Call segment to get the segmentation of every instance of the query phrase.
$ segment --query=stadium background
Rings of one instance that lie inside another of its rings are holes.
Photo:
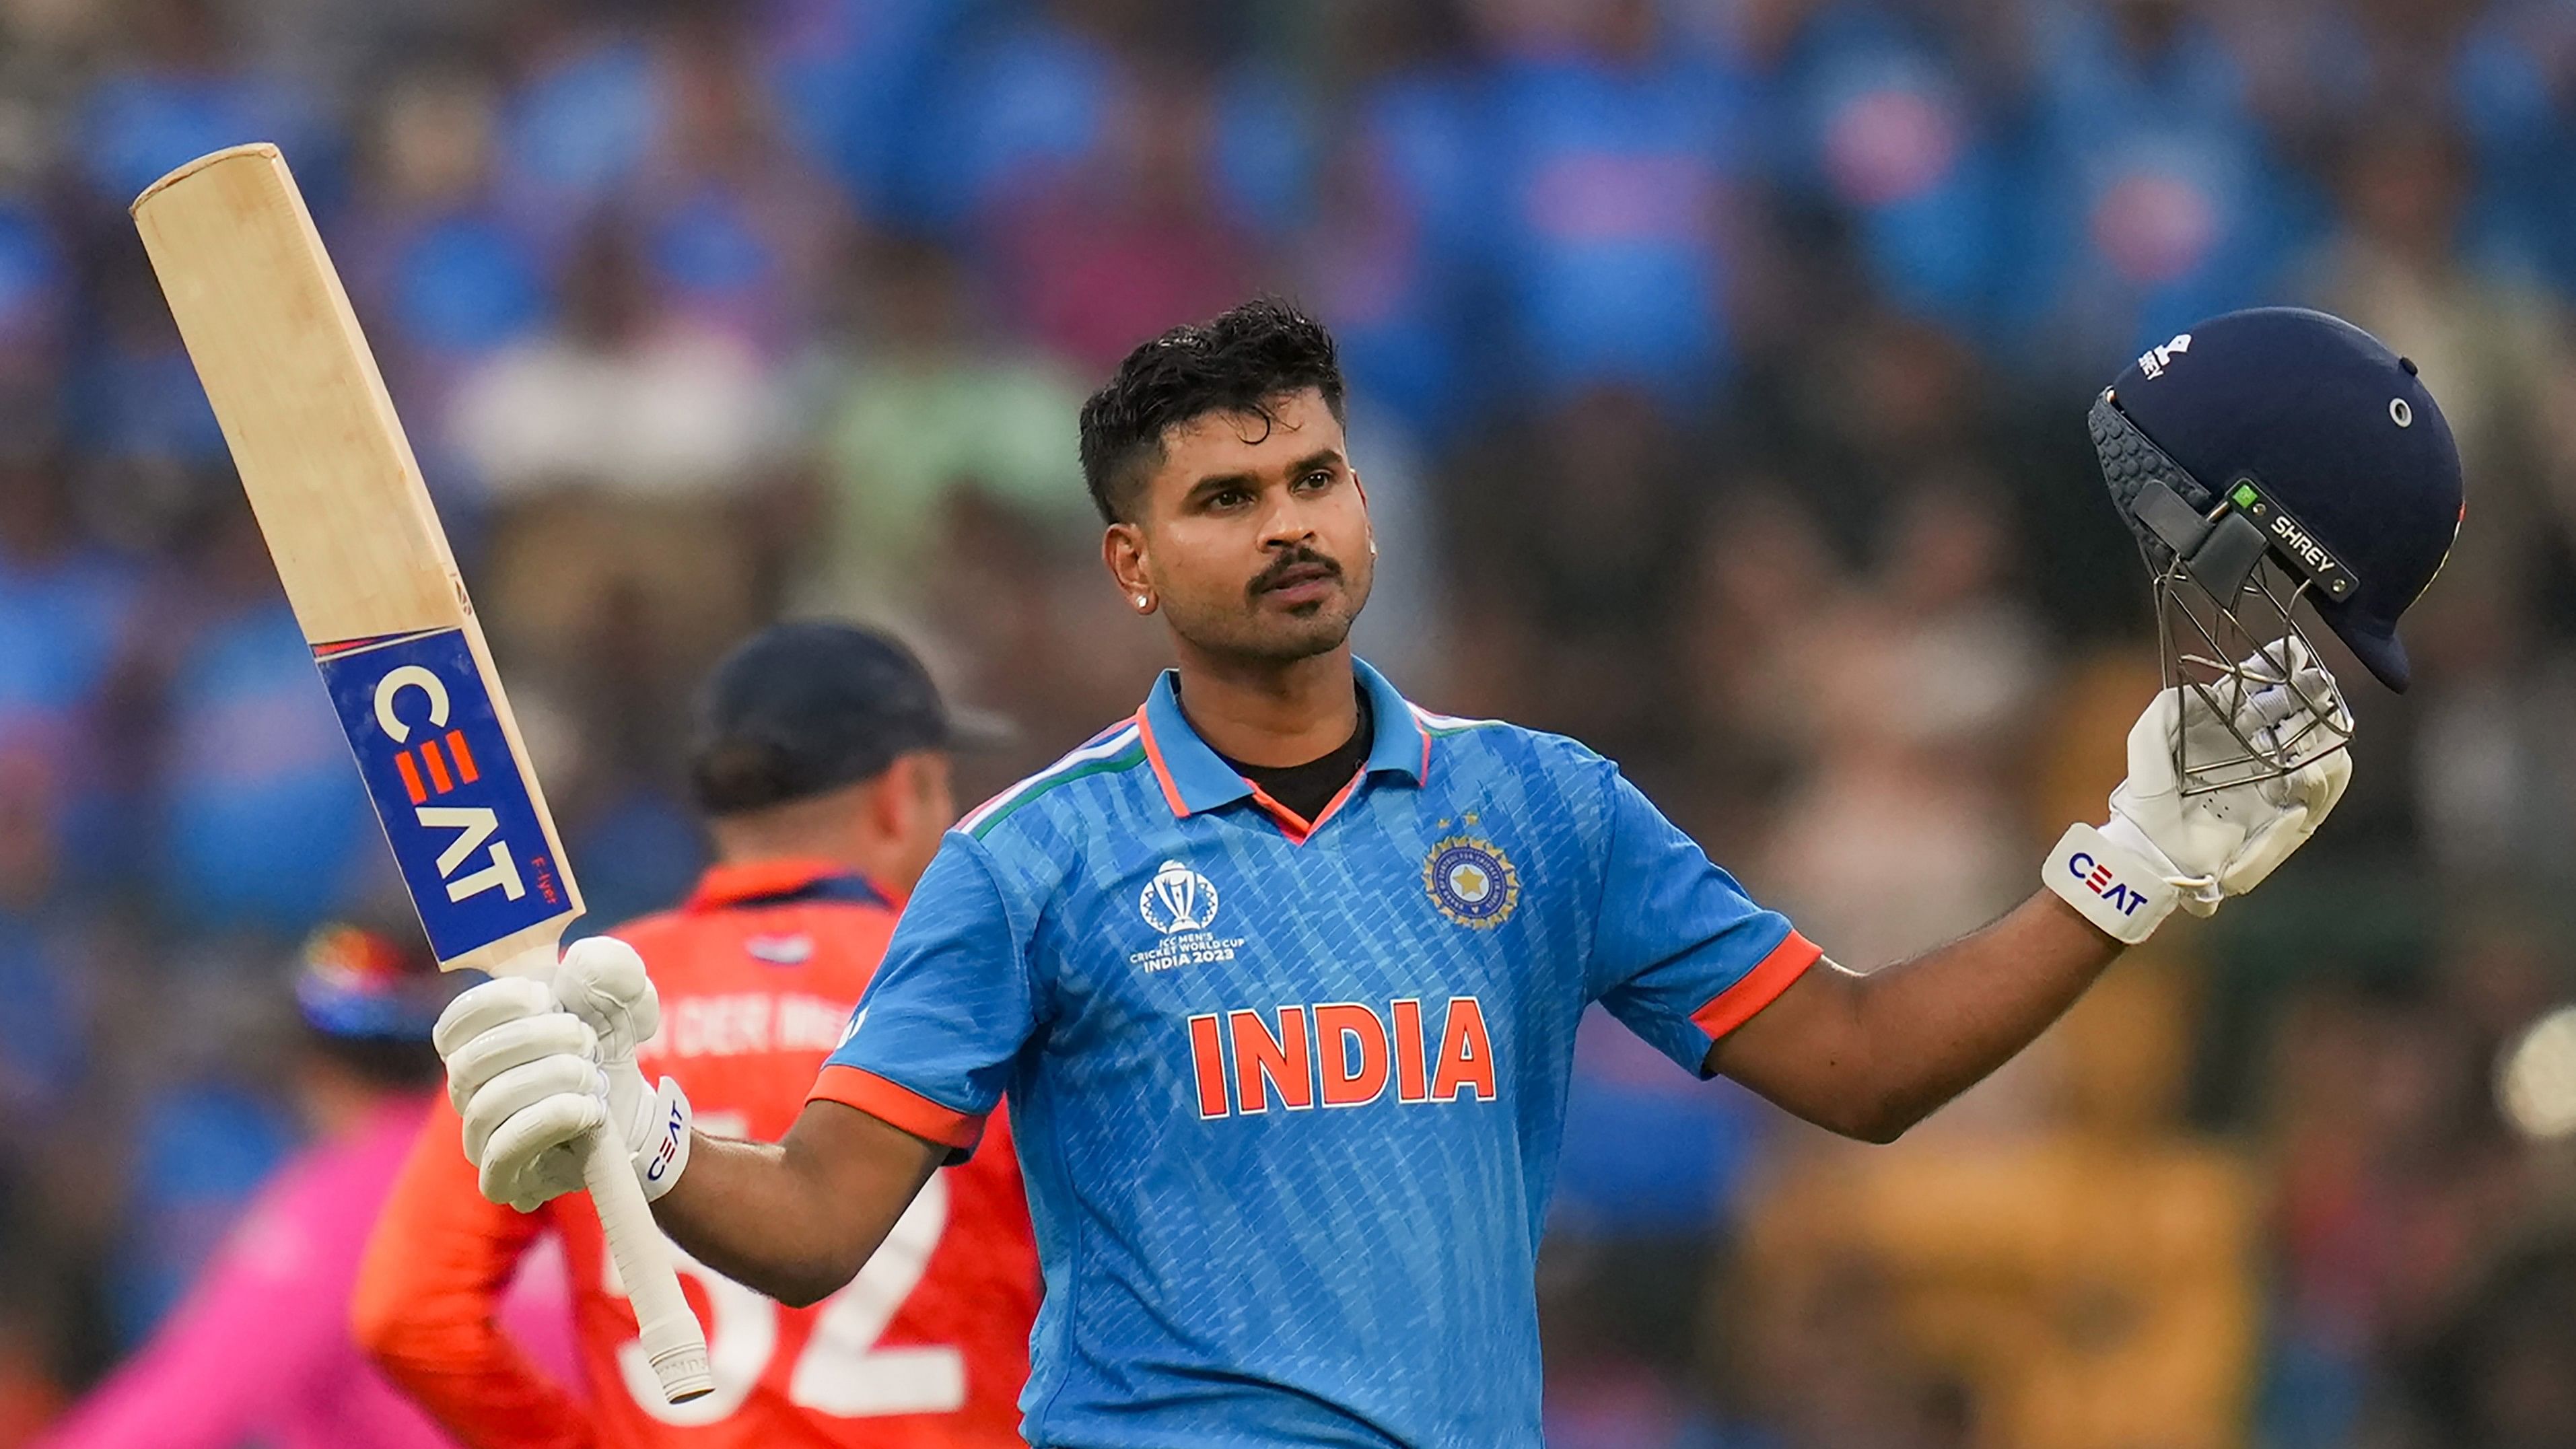
[[[961,696],[1019,720],[1017,753],[967,763],[971,798],[1133,707],[1161,647],[1104,586],[1072,450],[1078,400],[1132,342],[1265,287],[1303,298],[1338,329],[1356,393],[1353,443],[1390,542],[1363,646],[1419,699],[1583,735],[1843,961],[1870,964],[1974,925],[2019,895],[2060,823],[2097,812],[2154,669],[2140,569],[2092,474],[2081,408],[2128,357],[2216,309],[2297,300],[2347,314],[2419,360],[2462,440],[2473,501],[2457,554],[2410,626],[2419,683],[2402,701],[2359,680],[2359,784],[2313,849],[2209,928],[2171,928],[2027,1057],[1892,1150],[1830,1144],[1727,1087],[1698,1088],[1616,1031],[1587,1032],[1546,1279],[1554,1443],[1593,1446],[2515,1446],[2576,1443],[2576,1234],[2567,1160],[2506,1133],[2484,1084],[2498,1041],[2569,988],[2576,626],[2576,4],[2469,0],[814,0],[513,4],[501,0],[0,0],[0,1364],[0,1444],[13,1442],[143,1335],[297,1133],[286,1080],[288,947],[320,916],[384,903],[387,860],[122,207],[165,167],[222,143],[274,138],[300,170],[465,558],[600,923],[673,900],[703,851],[674,786],[689,683],[727,638],[785,608],[896,622]]]

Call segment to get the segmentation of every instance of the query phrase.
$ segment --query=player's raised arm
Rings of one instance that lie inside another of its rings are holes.
[[[2113,795],[2105,825],[2073,827],[2043,867],[2044,889],[2002,919],[1968,937],[1864,976],[1823,960],[1758,1016],[1713,1046],[1707,1063],[1810,1121],[1865,1140],[1888,1141],[2010,1059],[2067,1010],[2124,946],[2144,940],[2178,905],[2206,915],[2222,898],[2249,890],[2308,838],[2338,801],[2349,779],[2349,717],[2334,683],[2294,637],[2281,645],[2299,661],[2298,677],[2249,693],[2233,725],[2221,725],[2196,690],[2162,691],[2130,734],[2130,775]],[[2185,795],[2174,772],[2176,731],[2226,738],[2230,728],[2255,739],[2287,741],[2287,773]]]
[[[2383,684],[2402,691],[2409,671],[2394,625],[2440,569],[2462,514],[2461,468],[2447,426],[2413,366],[2358,329],[2319,313],[2274,308],[2227,314],[2145,355],[2097,398],[2089,422],[2112,498],[2142,546],[2154,583],[2166,681],[2128,736],[2128,776],[2112,795],[2104,824],[2072,826],[2044,862],[2041,893],[1979,933],[1864,977],[1820,961],[1707,1053],[1704,1070],[1727,1072],[1798,1115],[1855,1136],[1886,1141],[2002,1064],[2068,1008],[2125,945],[2141,942],[2177,907],[2203,917],[2258,885],[2312,834],[2348,785],[2353,718],[2301,621],[2313,612]]]

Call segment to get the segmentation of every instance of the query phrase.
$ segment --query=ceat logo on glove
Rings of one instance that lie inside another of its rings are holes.
[[[688,1127],[687,1115],[682,1107],[674,1102],[665,1123],[661,1142],[644,1175],[646,1183],[659,1183],[672,1166]]]
[[[2144,895],[2119,881],[2110,867],[2087,852],[2077,851],[2069,857],[2069,871],[2089,890],[2126,915],[2133,915],[2146,899]]]
[[[2170,876],[2159,872],[2154,842],[2141,836],[2136,847],[2104,833],[2103,829],[2079,822],[2067,828],[2041,870],[2042,883],[2104,933],[2131,946],[2146,940],[2179,902]],[[2115,809],[2111,828],[2138,834]]]

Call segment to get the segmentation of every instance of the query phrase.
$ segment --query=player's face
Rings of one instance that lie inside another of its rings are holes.
[[[1364,492],[1347,458],[1343,428],[1314,389],[1275,398],[1268,419],[1246,414],[1209,413],[1165,433],[1162,462],[1143,489],[1136,522],[1113,525],[1103,548],[1112,571],[1130,597],[1162,612],[1182,641],[1212,654],[1289,662],[1340,648],[1372,588],[1374,548]]]

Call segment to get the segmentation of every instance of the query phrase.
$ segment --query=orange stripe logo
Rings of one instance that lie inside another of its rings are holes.
[[[440,794],[450,793],[455,787],[455,782],[447,766],[444,754],[435,739],[423,743],[419,748],[421,758],[428,771],[434,792]]]
[[[439,739],[426,740],[415,748],[397,752],[393,758],[408,798],[415,806],[425,803],[433,795],[448,795],[460,785],[479,780],[479,768],[461,730],[451,730]]]
[[[471,783],[479,779],[479,771],[462,732],[458,730],[451,730],[444,738],[444,742],[454,761],[458,779],[464,783]]]

